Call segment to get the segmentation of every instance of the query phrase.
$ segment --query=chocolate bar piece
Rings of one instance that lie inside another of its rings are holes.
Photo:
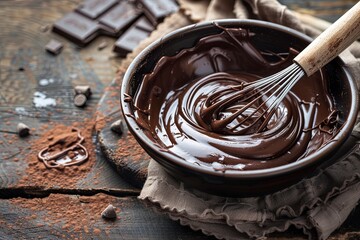
[[[99,21],[100,23],[105,25],[112,29],[114,34],[118,35],[125,29],[130,25],[141,15],[141,11],[134,4],[127,2],[123,1],[111,9],[102,16],[100,17]]]
[[[136,25],[136,27],[140,29],[148,32],[152,32],[155,28],[149,21],[145,16],[140,17],[137,21],[135,25]]]
[[[119,55],[126,55],[129,51],[136,47],[137,43],[148,36],[150,32],[154,30],[155,26],[169,14],[178,10],[179,8],[177,4],[174,0],[84,0],[75,10],[54,23],[53,27],[53,31],[69,39],[80,46],[84,46],[90,42],[96,37],[101,34],[119,37],[122,34],[131,26],[131,29],[118,39],[114,51],[120,50]],[[128,42],[128,47],[121,44]],[[144,12],[147,17],[141,16]],[[134,4],[136,1],[137,5]]]
[[[168,15],[174,12],[178,11],[179,8],[177,4],[172,0],[138,0],[139,3],[143,8],[145,14],[149,19],[154,26],[155,26],[160,22]]]
[[[148,37],[150,33],[141,29],[137,28],[135,24],[134,24],[116,41],[114,47],[113,51],[117,53],[121,57],[125,57],[129,52],[133,51],[142,40]]]
[[[119,2],[116,0],[87,0],[80,4],[76,10],[77,11],[82,14],[90,18],[95,19],[117,3]]]
[[[54,23],[53,27],[53,31],[68,38],[78,44],[82,46],[88,43],[92,40],[98,35],[99,25],[94,21],[79,14],[80,13],[72,12],[63,17],[63,18]]]
[[[153,30],[154,28],[149,21],[145,16],[142,16],[116,41],[114,46],[113,51],[118,53],[119,56],[124,57],[130,52],[134,50],[137,45],[144,39],[148,37]]]

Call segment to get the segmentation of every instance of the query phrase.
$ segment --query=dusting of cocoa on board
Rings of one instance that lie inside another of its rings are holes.
[[[46,188],[57,187],[75,187],[77,182],[85,177],[91,169],[94,164],[96,159],[94,143],[92,141],[92,137],[95,121],[91,119],[84,119],[84,122],[75,122],[70,126],[66,126],[61,124],[47,125],[47,130],[42,133],[38,139],[33,140],[30,144],[30,149],[29,154],[24,158],[28,161],[28,166],[23,177],[19,181],[18,186],[41,186]],[[38,159],[38,154],[41,149],[57,142],[66,140],[66,146],[78,140],[76,134],[69,134],[74,127],[78,128],[85,140],[83,144],[89,153],[89,159],[81,165],[62,168],[64,169],[48,168]]]
[[[116,197],[103,194],[99,194],[92,196],[62,195],[63,194],[52,194],[45,198],[36,198],[30,199],[16,198],[10,199],[10,202],[16,206],[23,207],[37,213],[25,216],[25,219],[30,220],[37,219],[45,224],[53,227],[54,228],[59,227],[64,231],[71,233],[75,233],[81,239],[88,234],[95,235],[99,235],[103,233],[107,234],[109,229],[115,224],[113,221],[107,221],[101,218],[101,212],[110,204],[114,204],[116,201]],[[119,220],[121,215],[121,206],[115,203],[117,215],[117,220]],[[107,223],[104,225],[98,225],[99,222]]]
[[[119,148],[117,149],[115,153],[115,157],[120,159],[129,159],[129,161],[136,161],[149,159],[148,155],[145,152],[135,139],[129,132],[126,136],[124,136],[118,140],[118,144]]]

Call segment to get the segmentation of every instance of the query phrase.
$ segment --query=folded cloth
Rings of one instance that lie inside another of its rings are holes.
[[[148,176],[139,198],[157,211],[167,214],[170,218],[190,227],[195,230],[201,230],[204,234],[214,236],[219,239],[236,239],[261,238],[266,237],[269,233],[286,231],[291,225],[300,229],[311,238],[325,239],[342,224],[360,199],[360,122],[355,127],[345,153],[337,162],[323,170],[313,177],[305,179],[298,183],[284,190],[260,197],[244,198],[233,198],[211,195],[191,188],[173,178],[158,164],[151,160],[148,169]],[[314,37],[320,33],[322,29],[316,26],[307,24],[295,15],[287,8],[274,0],[211,0],[179,0],[184,14],[188,16],[192,21],[199,21],[217,18],[236,17],[245,18],[249,17],[270,21],[291,27]],[[360,45],[358,41],[340,55],[356,80],[360,82]]]
[[[306,179],[284,190],[261,197],[243,198],[229,198],[212,195],[187,187],[182,183],[173,178],[155,161],[151,160],[148,169],[148,177],[139,197],[150,207],[167,214],[172,220],[179,220],[182,225],[187,225],[196,230],[200,230],[205,234],[214,236],[220,239],[246,239],[250,237],[261,238],[272,232],[284,232],[291,226],[302,229],[304,233],[314,238],[325,239],[337,228],[343,223],[360,198],[360,151],[357,143],[353,143],[350,154],[312,178]]]

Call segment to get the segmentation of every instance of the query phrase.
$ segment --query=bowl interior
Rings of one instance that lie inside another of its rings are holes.
[[[202,37],[214,34],[220,33],[222,30],[215,26],[213,22],[206,22],[200,24],[189,26],[175,31],[158,40],[148,47],[133,61],[125,75],[123,80],[121,92],[121,102],[124,115],[129,128],[139,142],[155,160],[165,159],[171,164],[179,165],[184,168],[189,168],[195,171],[219,176],[223,174],[210,169],[205,169],[197,166],[158,150],[151,140],[151,136],[145,134],[131,116],[133,112],[132,105],[123,100],[124,94],[134,96],[143,78],[144,74],[150,73],[158,61],[163,56],[172,56],[177,54],[180,50],[193,47]],[[338,57],[322,69],[330,78],[328,87],[336,107],[340,112],[341,121],[344,123],[342,128],[333,141],[317,152],[305,158],[301,161],[270,169],[265,169],[246,171],[240,173],[239,171],[226,171],[227,177],[234,178],[262,177],[294,171],[325,157],[336,150],[346,139],[350,133],[355,122],[357,109],[357,100],[356,87],[350,75],[342,65],[342,62]],[[256,34],[255,35],[252,42],[259,49],[270,49],[276,52],[287,52],[290,47],[300,51],[306,47],[312,39],[294,30],[278,25],[266,22],[251,20],[220,20],[215,23],[225,27],[245,28]]]

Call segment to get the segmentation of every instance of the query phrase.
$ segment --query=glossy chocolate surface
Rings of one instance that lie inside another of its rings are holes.
[[[191,188],[222,196],[241,197],[257,196],[267,194],[284,188],[304,178],[312,176],[347,154],[353,143],[354,138],[349,138],[357,117],[358,107],[358,92],[353,78],[344,66],[340,58],[335,59],[322,69],[322,73],[326,78],[331,96],[334,101],[333,107],[338,110],[337,114],[340,127],[335,137],[327,144],[320,149],[298,161],[272,168],[241,171],[237,170],[216,170],[209,164],[203,161],[200,166],[169,151],[158,143],[157,135],[151,134],[151,131],[145,129],[135,117],[136,108],[133,101],[143,83],[145,74],[150,76],[156,65],[163,56],[173,57],[184,49],[191,49],[204,37],[220,34],[222,31],[218,26],[229,28],[242,28],[251,31],[251,42],[263,55],[266,50],[277,53],[288,53],[290,49],[302,50],[311,42],[310,38],[303,34],[289,28],[268,22],[253,20],[240,20],[231,19],[206,22],[188,26],[174,31],[164,36],[150,45],[135,58],[124,75],[121,88],[121,108],[128,128],[138,142],[151,157],[163,166],[166,171],[179,181]],[[279,58],[265,57],[268,62],[278,62]],[[192,70],[186,64],[183,69],[185,73]],[[176,84],[172,79],[168,78],[167,85]],[[302,94],[306,94],[296,85],[294,89]],[[161,92],[155,88],[155,93]],[[212,73],[203,73],[209,75]]]
[[[155,66],[153,71],[145,76],[137,92],[133,98],[134,113],[133,117],[137,123],[162,151],[169,153],[191,163],[204,167],[212,168],[216,171],[235,170],[249,170],[266,169],[284,165],[297,161],[316,152],[331,141],[341,127],[337,110],[334,105],[334,101],[328,90],[326,81],[329,77],[325,71],[319,72],[310,77],[304,77],[294,87],[281,104],[264,131],[240,133],[236,127],[236,121],[224,128],[215,129],[211,125],[214,120],[225,118],[242,106],[236,101],[231,101],[236,95],[242,83],[253,81],[280,71],[291,64],[293,58],[297,53],[296,49],[278,52],[254,44],[252,40],[255,34],[243,28],[223,28],[220,33],[204,37],[192,48],[184,49],[175,55],[162,57]],[[230,103],[223,108],[212,111],[210,115],[205,113],[215,105],[216,101],[227,99]]]

